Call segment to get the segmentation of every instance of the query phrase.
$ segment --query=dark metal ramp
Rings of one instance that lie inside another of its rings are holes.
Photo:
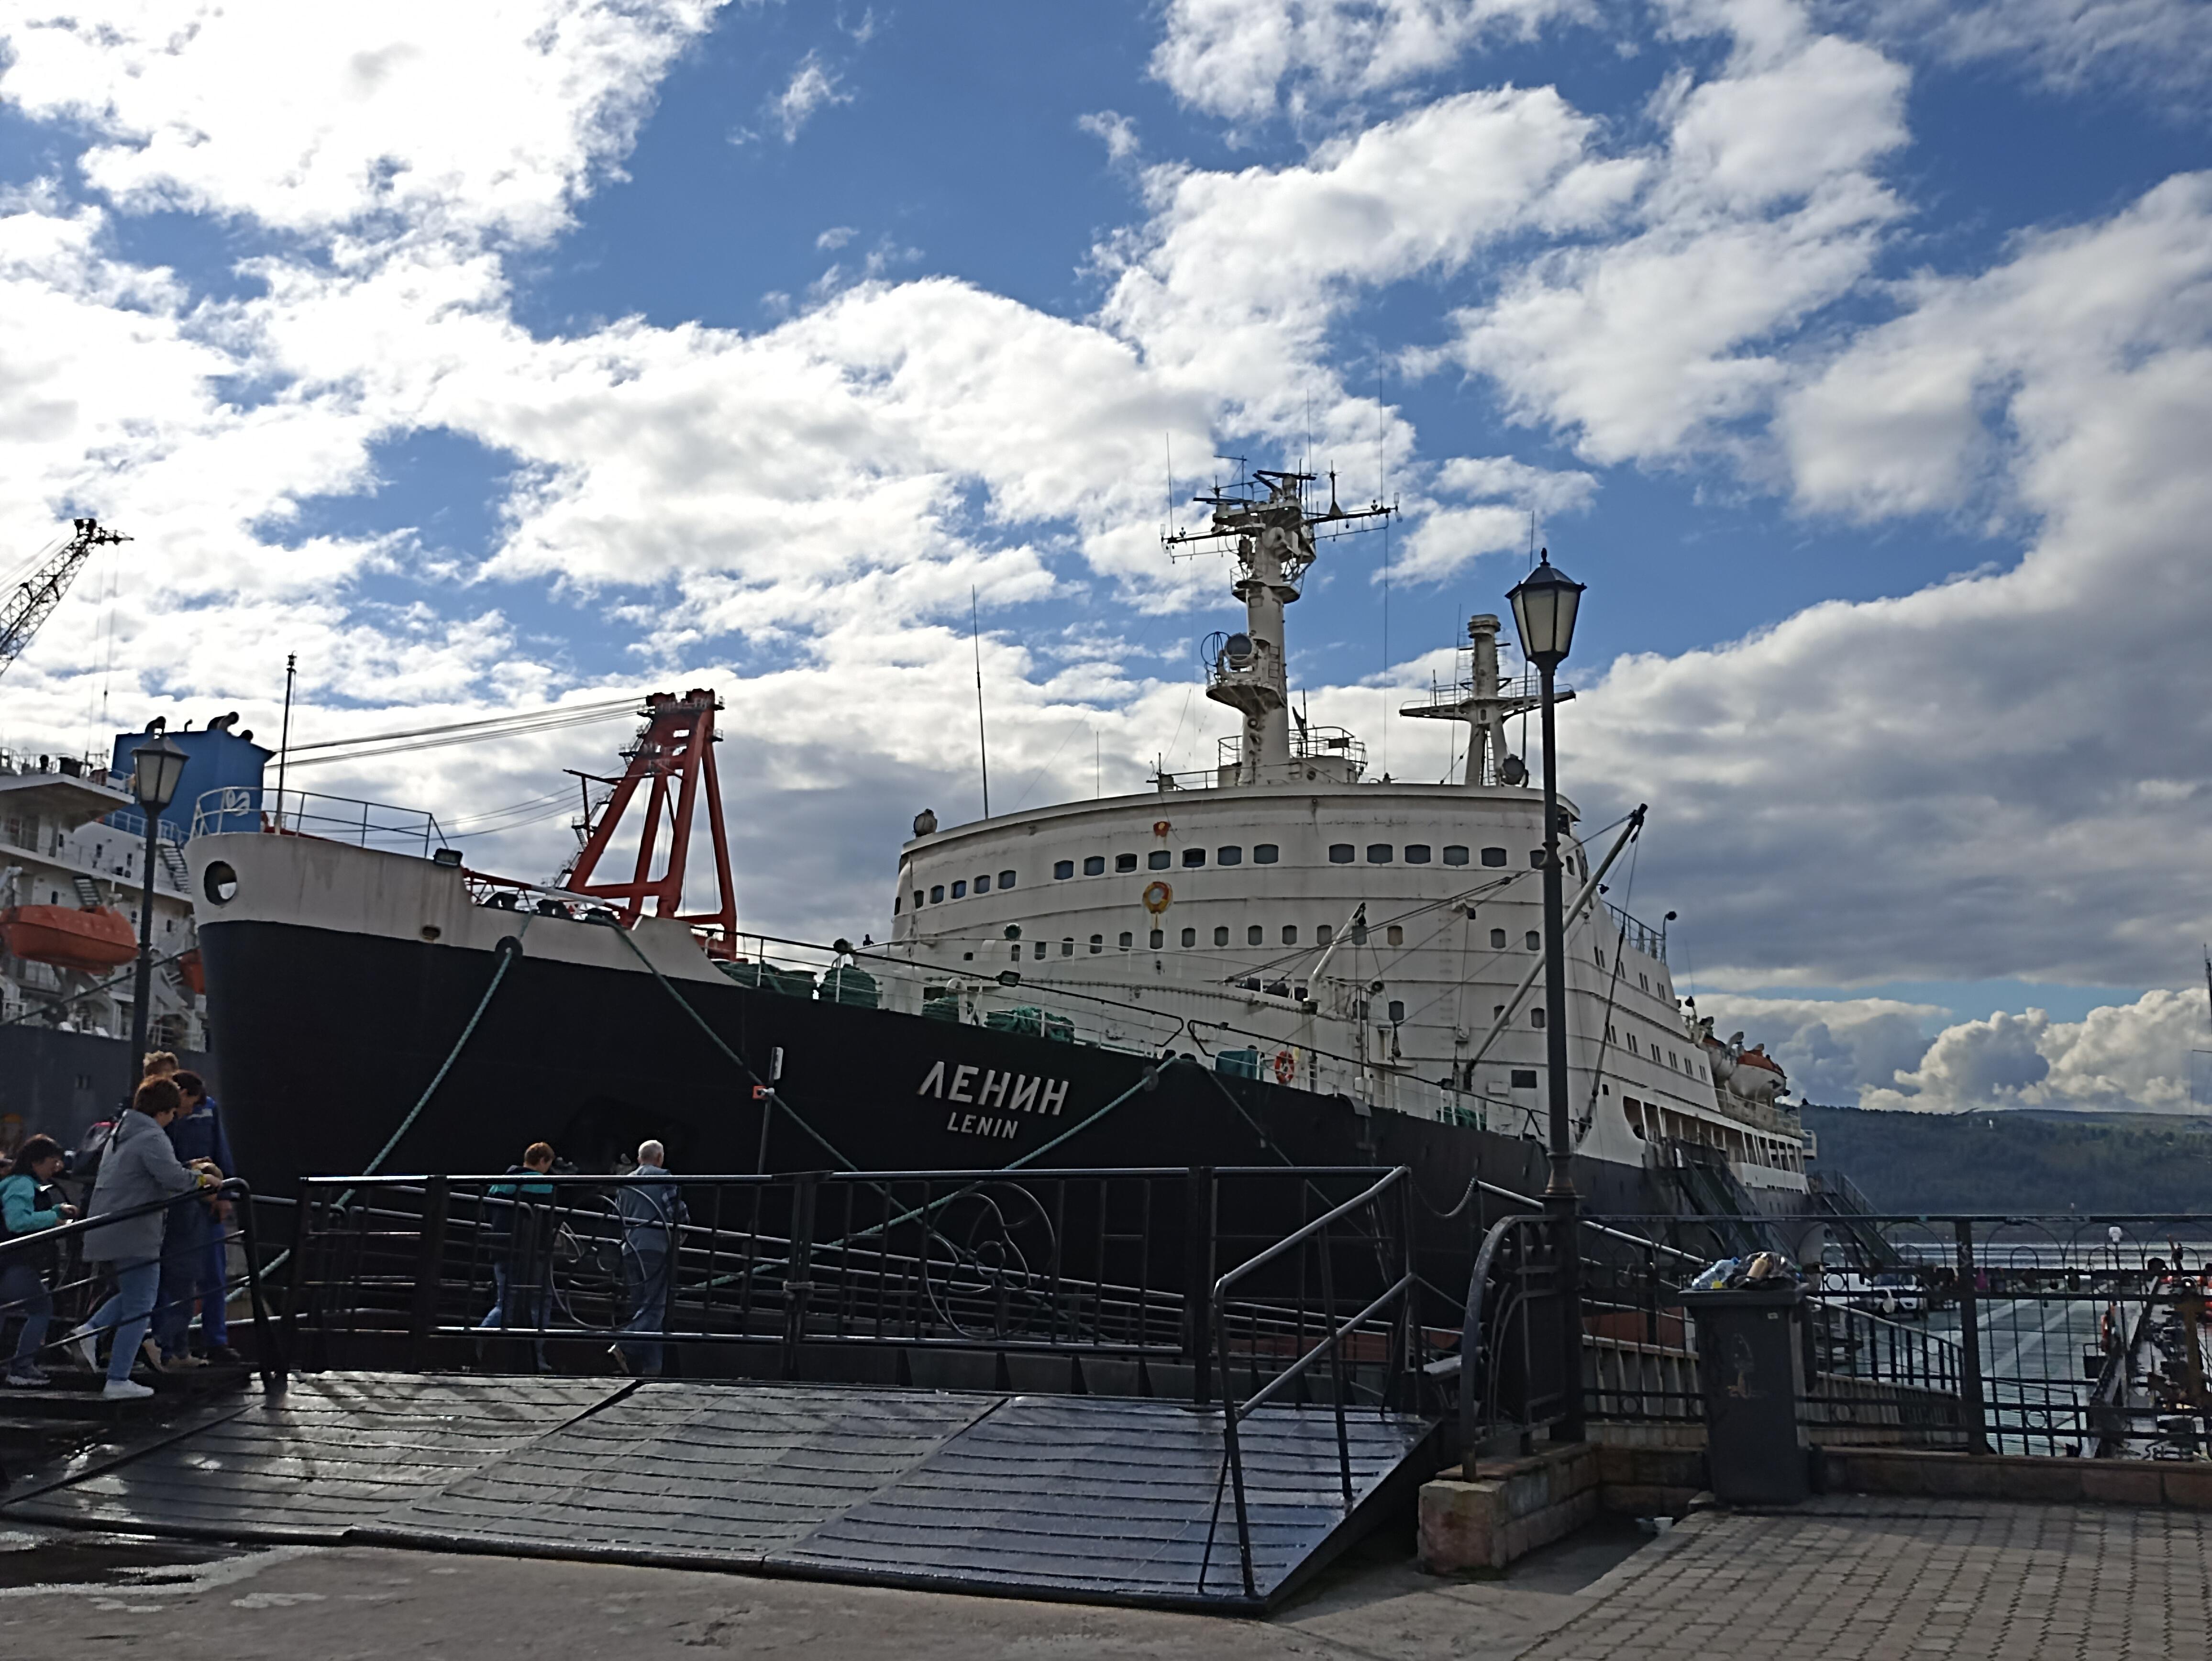
[[[3,1508],[0,1518],[249,1539],[341,1540],[747,1570],[865,1582],[1086,1600],[1248,1608],[1272,1602],[1365,1525],[1385,1490],[1427,1475],[1428,1422],[1364,1409],[1346,1417],[1353,1505],[1345,1505],[1334,1414],[1323,1409],[1261,1409],[1240,1426],[1255,1593],[1245,1595],[1233,1494],[1224,1484],[1219,1410],[1158,1401],[781,1384],[630,1384],[619,1380],[416,1378],[328,1374],[297,1378],[289,1396],[84,1457]]]

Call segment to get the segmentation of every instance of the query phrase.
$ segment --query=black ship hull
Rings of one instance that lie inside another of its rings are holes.
[[[875,1171],[1287,1165],[1408,1166],[1431,1214],[1458,1208],[1475,1178],[1522,1195],[1540,1193],[1547,1167],[1539,1143],[1219,1073],[1201,1059],[1160,1067],[1144,1055],[752,989],[726,980],[683,981],[518,953],[487,1002],[500,954],[276,922],[204,923],[201,937],[215,1044],[224,1061],[224,1110],[243,1175],[263,1191],[288,1192],[304,1175],[356,1175],[379,1156],[385,1173],[501,1171],[541,1139],[583,1171],[616,1169],[648,1136],[665,1143],[674,1169],[701,1174],[848,1168]],[[1574,1173],[1587,1208],[1618,1213],[1659,1210],[1642,1170],[1583,1158]],[[447,1071],[411,1127],[385,1149],[442,1068]],[[1468,1220],[1512,1207],[1492,1196],[1457,1214]],[[774,1077],[781,1107],[758,1099],[756,1082]]]

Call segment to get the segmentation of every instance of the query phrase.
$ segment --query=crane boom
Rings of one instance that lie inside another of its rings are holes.
[[[0,608],[0,674],[21,655],[42,624],[59,604],[73,580],[96,547],[129,541],[130,537],[102,526],[93,518],[75,519],[73,538],[52,559],[22,582]]]

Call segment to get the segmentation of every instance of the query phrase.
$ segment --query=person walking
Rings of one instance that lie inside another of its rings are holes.
[[[35,1361],[52,1317],[52,1299],[45,1278],[52,1252],[52,1242],[39,1247],[16,1246],[0,1257],[0,1325],[9,1313],[20,1314],[23,1322],[3,1382],[9,1388],[41,1388],[52,1381]],[[62,1148],[49,1135],[33,1135],[17,1150],[9,1175],[0,1180],[0,1220],[4,1220],[4,1238],[19,1240],[58,1226],[77,1216],[76,1208],[54,1201],[41,1206],[47,1186],[59,1172],[64,1160]]]
[[[550,1303],[550,1253],[554,1224],[550,1203],[555,1189],[550,1183],[523,1181],[490,1185],[483,1230],[492,1266],[496,1296],[492,1308],[479,1324],[479,1330],[526,1325],[538,1334],[532,1348],[539,1371],[547,1369],[543,1336]],[[507,1174],[513,1177],[544,1176],[551,1171],[556,1156],[550,1143],[532,1143],[520,1165],[509,1165]]]
[[[142,1081],[107,1144],[88,1209],[89,1219],[117,1218],[84,1234],[85,1259],[110,1263],[118,1288],[70,1336],[91,1369],[97,1371],[96,1342],[102,1331],[114,1334],[103,1394],[110,1399],[138,1399],[154,1393],[129,1378],[131,1366],[152,1317],[160,1285],[164,1213],[119,1215],[191,1191],[220,1185],[223,1174],[210,1162],[180,1163],[163,1131],[185,1107],[182,1092],[171,1078],[157,1077]]]
[[[629,1292],[629,1310],[622,1330],[627,1336],[611,1348],[610,1354],[623,1370],[645,1377],[659,1376],[663,1367],[664,1345],[659,1341],[665,1328],[680,1226],[690,1220],[678,1186],[669,1180],[627,1183],[618,1189],[617,1203],[623,1230],[623,1256],[625,1280]],[[665,1153],[660,1141],[649,1140],[639,1146],[634,1178],[666,1177]],[[653,1335],[650,1342],[639,1341],[639,1335]]]
[[[227,1242],[230,1202],[194,1195],[177,1202],[169,1211],[162,1262],[161,1302],[153,1329],[164,1369],[200,1366],[208,1361],[237,1364],[242,1358],[229,1346],[227,1323]],[[236,1170],[218,1109],[198,1074],[180,1069],[170,1075],[183,1095],[184,1109],[167,1129],[172,1147],[181,1164],[205,1160],[224,1173]],[[200,1311],[202,1354],[194,1355],[187,1342],[195,1301]]]

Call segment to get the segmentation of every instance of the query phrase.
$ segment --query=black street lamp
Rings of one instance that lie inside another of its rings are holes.
[[[153,735],[132,751],[131,793],[146,818],[146,839],[139,922],[139,938],[135,983],[131,1069],[134,1088],[148,1044],[152,964],[151,928],[160,815],[174,798],[187,758],[186,752],[167,736],[159,718],[148,730]]]
[[[1550,564],[1546,549],[1541,563],[1509,593],[1523,656],[1540,671],[1543,764],[1544,846],[1542,877],[1546,978],[1549,1179],[1543,1200],[1556,1225],[1562,1299],[1561,1354],[1563,1413],[1555,1433],[1565,1440],[1580,1440],[1584,1431],[1581,1386],[1583,1335],[1579,1299],[1578,1199],[1572,1179],[1572,1147],[1569,1092],[1563,872],[1560,856],[1554,721],[1556,669],[1569,655],[1583,587]]]

